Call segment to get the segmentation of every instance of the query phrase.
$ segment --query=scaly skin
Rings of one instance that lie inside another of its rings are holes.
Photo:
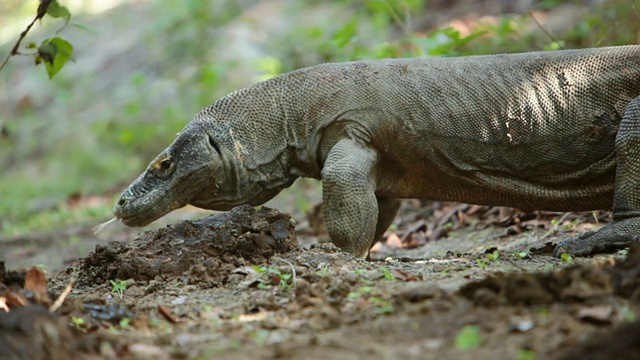
[[[227,210],[239,204],[260,205],[301,176],[323,180],[324,213],[330,237],[341,249],[363,257],[392,221],[401,198],[420,198],[506,206],[532,210],[578,211],[613,208],[615,222],[595,233],[560,243],[555,252],[579,255],[629,245],[640,231],[640,191],[636,182],[640,175],[640,46],[619,47],[452,58],[393,59],[326,64],[294,71],[229,94],[203,110],[181,131],[176,140],[151,163],[145,172],[124,191],[113,212],[125,225],[142,226],[187,203],[211,210]]]

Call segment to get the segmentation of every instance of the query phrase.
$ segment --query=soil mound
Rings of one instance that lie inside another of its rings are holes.
[[[99,283],[115,279],[130,279],[146,281],[159,277],[173,277],[188,273],[190,282],[205,283],[207,287],[221,284],[228,273],[246,262],[253,264],[261,263],[277,253],[285,253],[297,248],[297,241],[294,228],[295,224],[288,215],[266,207],[257,210],[246,204],[226,213],[215,214],[196,221],[182,221],[164,228],[143,233],[130,244],[113,241],[104,246],[99,246],[81,262],[80,282]]]

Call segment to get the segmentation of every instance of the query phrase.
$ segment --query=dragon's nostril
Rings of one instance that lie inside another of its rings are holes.
[[[126,200],[123,196],[118,202],[118,206],[124,206],[126,204]]]

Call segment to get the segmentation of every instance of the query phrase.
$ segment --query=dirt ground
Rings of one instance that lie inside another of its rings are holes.
[[[123,240],[104,242],[45,281],[41,270],[0,269],[0,309],[4,303],[11,311],[0,310],[0,346],[3,359],[132,358],[269,359],[273,358],[336,359],[464,359],[487,358],[516,359],[640,359],[640,248],[586,258],[560,260],[549,256],[549,243],[596,225],[583,214],[564,215],[561,221],[549,221],[550,214],[529,215],[467,205],[407,203],[384,244],[377,245],[371,261],[356,259],[328,243],[312,244],[311,228],[297,230],[289,215],[267,208],[239,207],[230,212],[191,221],[185,220]],[[40,251],[54,256],[52,243],[37,242]],[[67,289],[72,290],[59,308],[52,303]]]

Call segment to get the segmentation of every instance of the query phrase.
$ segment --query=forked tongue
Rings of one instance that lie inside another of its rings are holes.
[[[120,219],[116,217],[114,217],[109,220],[98,225],[93,228],[93,234],[96,235],[100,232],[107,226],[112,223]]]

